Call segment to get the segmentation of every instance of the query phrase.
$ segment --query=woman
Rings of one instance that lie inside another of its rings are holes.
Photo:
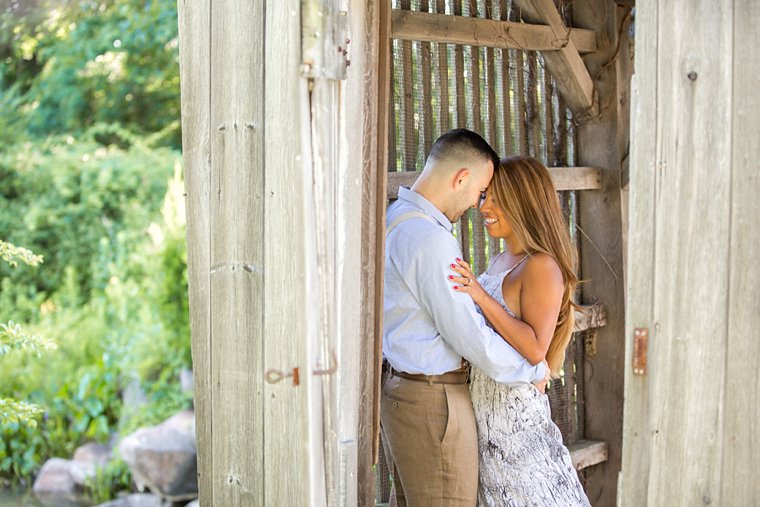
[[[494,258],[486,271],[476,280],[466,263],[458,259],[457,275],[449,277],[457,284],[454,289],[469,294],[496,331],[531,363],[547,362],[554,378],[559,376],[574,322],[572,295],[578,280],[573,271],[575,255],[548,170],[538,161],[529,157],[511,157],[502,160],[494,175],[481,209],[489,236],[505,239],[506,250]],[[497,383],[476,369],[472,369],[471,394],[478,426],[479,460],[479,504],[490,506],[589,506],[588,502],[558,428],[551,420],[548,399],[533,384],[505,385]]]

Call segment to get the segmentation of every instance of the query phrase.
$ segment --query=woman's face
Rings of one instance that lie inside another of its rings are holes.
[[[489,188],[485,201],[480,209],[480,211],[483,216],[486,229],[490,236],[496,238],[504,238],[512,235],[512,229],[503,211],[495,202]]]

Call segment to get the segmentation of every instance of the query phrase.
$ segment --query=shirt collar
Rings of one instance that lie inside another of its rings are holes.
[[[399,187],[398,198],[406,201],[419,208],[424,212],[432,217],[450,232],[453,230],[453,226],[449,219],[434,205],[422,195],[406,187]]]

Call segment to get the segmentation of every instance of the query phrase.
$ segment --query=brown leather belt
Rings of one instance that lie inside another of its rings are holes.
[[[389,366],[389,372],[391,376],[395,376],[409,380],[422,382],[426,382],[429,384],[464,384],[468,381],[470,369],[468,365],[460,370],[456,370],[441,374],[436,375],[412,374],[396,370],[391,366]]]

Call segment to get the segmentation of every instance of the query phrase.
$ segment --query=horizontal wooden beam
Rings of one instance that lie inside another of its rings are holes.
[[[562,49],[571,41],[579,52],[592,52],[597,50],[596,33],[590,30],[574,29],[558,34],[549,26],[448,15],[393,9],[392,14],[391,37],[397,39],[515,49],[543,51],[554,51]]]
[[[574,332],[585,331],[591,329],[596,329],[605,326],[607,317],[605,305],[601,303],[594,303],[596,304],[585,306],[581,306],[581,309],[575,311],[575,319]]]
[[[543,52],[546,69],[550,72],[556,83],[557,88],[578,120],[596,116],[598,112],[598,105],[595,101],[593,81],[585,65],[573,40],[569,38],[567,44],[557,51],[547,51]],[[520,12],[522,20],[530,23],[545,24],[550,27],[555,37],[559,39],[566,38],[569,29],[565,27],[563,20],[556,7],[553,0],[516,0],[516,5]]]
[[[557,191],[580,190],[593,190],[601,188],[601,169],[592,167],[550,167],[549,171],[553,182]],[[415,172],[388,172],[387,198],[392,200],[397,198],[399,187],[411,187],[422,172],[413,171]]]
[[[581,470],[590,466],[604,462],[608,459],[608,448],[607,443],[602,441],[582,440],[568,446],[573,464],[576,470]]]

